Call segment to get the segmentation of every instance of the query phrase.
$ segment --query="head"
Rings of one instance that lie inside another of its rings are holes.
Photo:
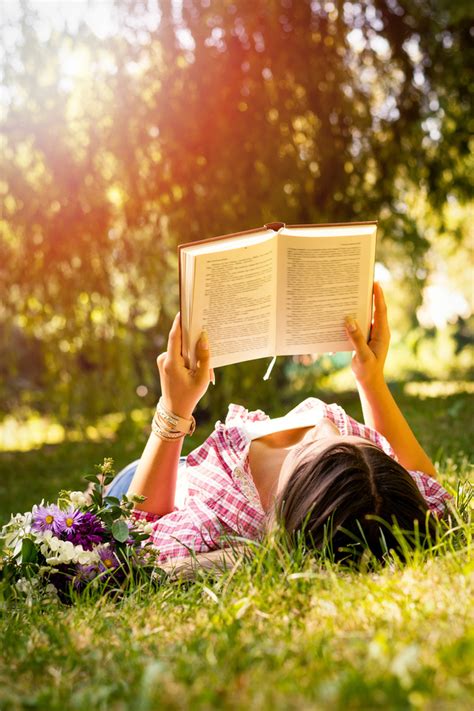
[[[427,515],[428,507],[409,473],[378,447],[362,437],[343,436],[331,421],[325,419],[322,424],[307,433],[299,446],[291,450],[281,469],[272,519],[279,521],[293,542],[301,535],[307,549],[322,549],[328,543],[335,560],[359,560],[365,550],[369,549],[381,561],[387,549],[395,549],[398,555],[403,558],[396,535],[391,530],[394,525],[404,532],[418,533],[420,540],[435,536],[435,519]]]

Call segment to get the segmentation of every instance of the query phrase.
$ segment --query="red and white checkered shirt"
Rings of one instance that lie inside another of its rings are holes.
[[[160,552],[158,562],[163,562],[169,559],[222,548],[229,544],[229,536],[258,540],[264,532],[266,516],[249,468],[249,449],[251,441],[247,428],[251,423],[271,419],[261,410],[249,412],[242,406],[231,404],[224,424],[218,421],[213,432],[202,445],[193,450],[187,457],[185,467],[181,467],[178,476],[178,487],[184,485],[187,490],[183,505],[172,512],[163,516],[136,510],[133,515],[135,519],[155,523],[150,539]],[[288,414],[296,414],[315,409],[321,418],[328,418],[337,426],[342,435],[355,435],[363,437],[379,446],[384,452],[397,461],[397,457],[387,440],[375,430],[361,424],[346,414],[338,404],[326,404],[317,398],[308,398]],[[409,471],[431,510],[440,516],[445,512],[445,502],[452,498],[435,479],[419,471]]]

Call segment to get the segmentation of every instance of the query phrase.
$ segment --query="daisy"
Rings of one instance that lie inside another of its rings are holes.
[[[53,531],[56,523],[60,517],[62,513],[58,507],[55,504],[47,506],[34,506],[32,512],[32,517],[31,530],[36,531]]]
[[[76,529],[83,519],[84,514],[78,510],[70,507],[65,511],[60,511],[53,525],[53,530],[57,536],[58,535],[65,533],[68,537],[75,532]]]
[[[111,546],[105,546],[98,551],[100,560],[99,561],[99,570],[102,572],[113,569],[119,566],[119,562],[117,558],[110,547]]]

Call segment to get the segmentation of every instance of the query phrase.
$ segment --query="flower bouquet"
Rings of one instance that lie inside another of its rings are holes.
[[[160,570],[155,567],[157,550],[148,543],[150,524],[134,520],[132,513],[135,503],[145,499],[140,496],[123,496],[121,500],[105,494],[106,484],[113,478],[112,461],[106,458],[96,474],[84,477],[91,482],[88,492],[62,490],[56,503],[35,505],[30,512],[13,515],[0,532],[0,597],[4,602],[25,599],[30,602],[36,599],[70,602],[75,595],[94,590],[116,594],[144,582],[157,582]]]

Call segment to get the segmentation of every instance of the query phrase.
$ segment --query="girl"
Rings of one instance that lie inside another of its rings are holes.
[[[274,525],[281,523],[292,541],[301,535],[309,548],[321,548],[329,539],[335,559],[358,558],[367,547],[381,560],[386,549],[397,548],[397,540],[384,521],[412,534],[417,528],[422,536],[433,535],[436,517],[443,515],[449,495],[437,481],[435,468],[415,437],[387,387],[383,373],[390,337],[385,301],[381,287],[374,284],[374,319],[368,344],[355,320],[347,318],[345,328],[354,349],[352,367],[361,400],[365,424],[354,421],[336,404],[327,405],[317,398],[308,398],[286,416],[271,421],[262,411],[249,412],[239,405],[230,405],[225,423],[217,422],[213,434],[184,459],[180,455],[184,435],[193,431],[195,424],[192,413],[215,374],[209,368],[209,343],[204,332],[197,345],[198,368],[193,372],[186,368],[181,353],[181,333],[178,313],[169,334],[167,350],[157,358],[162,394],[152,425],[152,431],[140,460],[128,466],[113,482],[108,494],[118,496],[126,492],[146,496],[145,501],[136,504],[134,517],[152,522],[151,540],[159,550],[159,562],[225,547],[231,534],[257,540]]]

